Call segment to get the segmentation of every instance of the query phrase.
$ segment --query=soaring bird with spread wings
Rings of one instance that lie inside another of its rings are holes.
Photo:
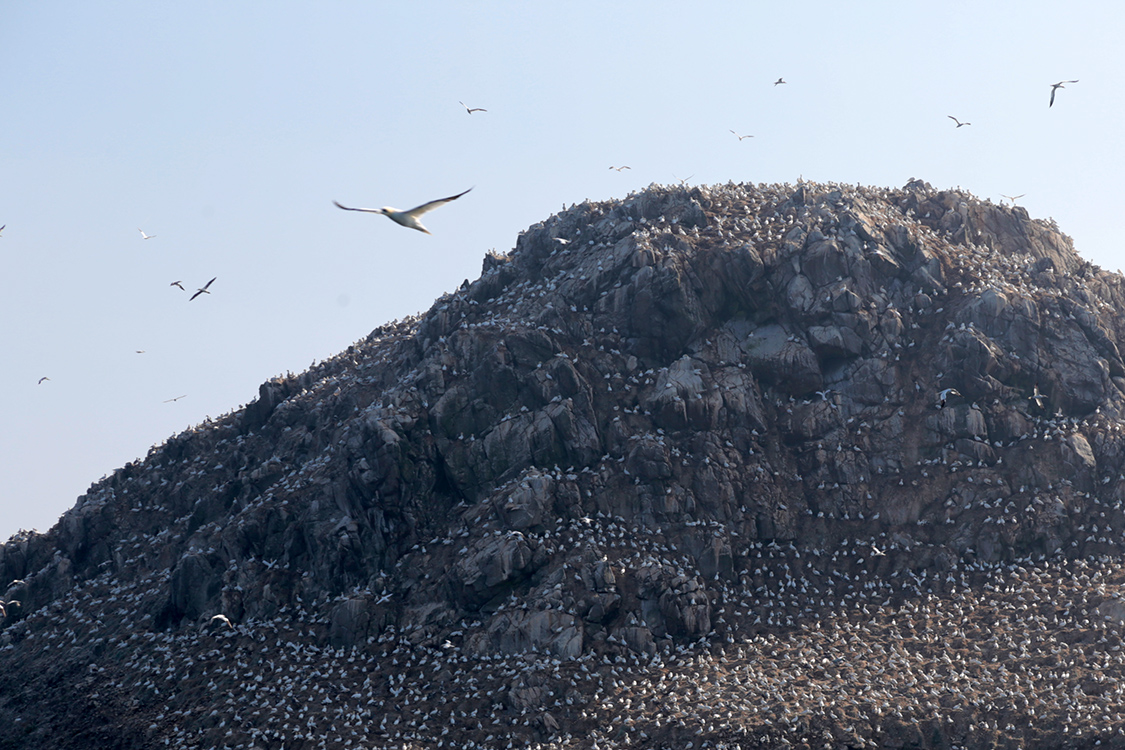
[[[344,206],[337,202],[333,201],[337,207],[344,210],[365,212],[384,215],[400,225],[429,234],[433,234],[418,221],[420,216],[432,210],[461,197],[472,189],[470,189],[453,196],[428,202],[408,210],[401,210],[389,207],[376,208],[352,208]]]

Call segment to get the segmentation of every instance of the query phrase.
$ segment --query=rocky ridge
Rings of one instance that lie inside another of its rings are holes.
[[[177,436],[92,487],[48,534],[21,533],[0,548],[0,576],[18,605],[0,623],[0,747],[499,747],[999,747],[1125,746],[1121,530],[1124,526],[1122,278],[1084,262],[1058,228],[1012,208],[911,180],[901,191],[838,185],[653,187],[617,202],[579,204],[523,232],[512,253],[486,257],[482,277],[439,299],[425,315],[381,327],[343,353],[299,375],[264,382],[254,404]],[[940,410],[936,393],[957,389]]]

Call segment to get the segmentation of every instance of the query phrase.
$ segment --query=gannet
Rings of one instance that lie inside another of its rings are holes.
[[[779,77],[779,79],[772,85],[776,85],[785,84],[788,83],[784,81],[784,79]]]
[[[944,408],[949,397],[954,395],[958,396],[962,395],[955,388],[946,388],[938,393],[939,404],[938,409]]]
[[[49,381],[50,379],[51,378],[45,376],[40,378],[37,384],[41,384],[45,381]]]
[[[209,625],[213,623],[217,620],[225,624],[229,627],[233,629],[233,625],[227,616],[223,614],[218,614],[211,617],[209,621]]]
[[[690,175],[686,178],[679,178],[673,174],[673,177],[679,182],[681,186],[685,186],[686,182],[691,179],[694,175]]]
[[[1039,392],[1037,382],[1033,388],[1033,394],[1029,396],[1029,400],[1033,400],[1039,408],[1043,408],[1045,396]]]
[[[609,168],[610,170],[614,170],[619,172],[623,170],[630,169],[632,168],[628,166],[614,167],[616,166],[610,166]]]
[[[209,281],[202,287],[197,290],[189,299],[189,302],[193,300],[201,294],[211,294],[208,290],[209,286],[218,278],[216,276]]]
[[[466,105],[462,102],[458,102],[467,110],[467,113],[471,115],[474,112],[487,112],[487,110],[482,108],[471,108]]]
[[[739,135],[736,131],[732,130],[730,130],[731,133],[736,135],[740,141],[746,138],[751,138],[755,136],[751,135]]]
[[[1068,81],[1061,81],[1057,83],[1051,85],[1050,100],[1049,107],[1053,106],[1053,103],[1057,89],[1061,88],[1065,88],[1064,83],[1075,83],[1079,80],[1070,80]]]
[[[164,401],[163,403],[168,403],[177,401],[187,396],[186,395],[186,394],[178,397],[172,398]]]
[[[872,544],[871,547],[873,556],[885,556],[885,551],[878,548],[876,545]]]
[[[147,235],[144,231],[139,228],[138,229],[138,230],[141,234],[143,239],[145,240],[150,239],[155,237],[155,235]]]
[[[1011,201],[1014,206],[1016,201],[1016,200],[1025,196],[1027,194],[1023,194],[1015,196],[1010,196],[1001,194],[1002,198],[1005,198]]]
[[[946,116],[952,120],[956,123],[956,127],[959,128],[966,125],[972,125],[968,122],[961,122],[956,118],[952,116]]]
[[[6,228],[6,224],[2,225],[0,225],[0,232],[1,232]]]
[[[457,199],[471,190],[470,189],[453,196],[428,202],[406,211],[402,211],[391,207],[385,207],[377,209],[367,208],[350,208],[333,201],[337,207],[344,210],[357,211],[385,215],[396,223],[432,235],[421,223],[418,219],[419,216],[440,206]]]
[[[186,291],[182,285],[181,281],[178,280],[171,283],[170,286],[174,286],[178,287],[182,290]]]

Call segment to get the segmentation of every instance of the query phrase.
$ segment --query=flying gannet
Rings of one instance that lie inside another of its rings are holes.
[[[1061,81],[1057,83],[1051,84],[1051,89],[1050,96],[1049,107],[1053,106],[1055,96],[1057,89],[1061,88],[1065,88],[1064,84],[1069,83],[1076,83],[1079,81],[1077,79],[1075,80]]]
[[[142,239],[147,240],[155,237],[155,235],[147,235],[144,231],[139,228],[138,227],[138,231],[141,233]]]
[[[177,401],[187,396],[186,395],[185,393],[184,395],[166,400],[162,403],[169,403]]]
[[[179,280],[178,280],[171,283],[170,286],[174,286],[178,287],[182,290],[186,291],[182,285],[181,281]]]
[[[471,108],[466,105],[462,102],[458,102],[466,109],[467,113],[471,115],[474,112],[487,112],[488,110],[481,108]]]
[[[0,225],[0,232],[1,232],[6,228],[6,224],[2,225]]]
[[[1045,396],[1039,392],[1037,382],[1033,388],[1033,394],[1029,396],[1029,400],[1033,400],[1039,408],[1043,408]]]
[[[730,131],[731,133],[736,135],[740,142],[741,141],[746,138],[752,138],[755,136],[751,135],[741,135],[736,132],[737,131],[731,130]]]
[[[209,624],[213,624],[215,621],[219,621],[225,624],[233,630],[233,625],[227,616],[223,614],[216,614],[209,619]]]
[[[211,284],[218,278],[216,276],[209,281],[202,287],[197,290],[189,299],[190,302],[200,295],[205,293],[210,294],[208,289]]]
[[[1011,201],[1014,206],[1017,199],[1024,197],[1027,194],[1023,194],[1015,196],[1010,196],[1001,194],[1002,198],[1005,198]]]
[[[383,207],[378,209],[368,208],[352,208],[344,206],[337,202],[333,201],[338,208],[345,210],[365,212],[384,215],[400,225],[426,233],[431,234],[418,219],[418,217],[436,208],[461,197],[473,188],[453,196],[428,202],[409,210],[404,211],[389,207]]]
[[[48,377],[44,376],[39,379],[37,384],[41,384],[45,381],[49,381],[51,379]]]
[[[779,77],[779,78],[773,85],[787,84],[786,83],[783,78]]]
[[[952,120],[956,123],[956,127],[959,128],[966,125],[972,125],[968,122],[961,122],[956,118],[952,116],[946,116]]]
[[[609,168],[610,170],[614,170],[619,172],[623,170],[631,169],[631,167],[627,166],[616,167],[614,166],[610,166]]]
[[[944,408],[950,396],[960,396],[961,394],[955,388],[947,388],[940,391],[938,395],[939,402],[938,407],[939,409]]]

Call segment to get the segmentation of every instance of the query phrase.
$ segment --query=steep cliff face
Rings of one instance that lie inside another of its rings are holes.
[[[303,375],[266,382],[251,406],[180,435],[91,488],[48,534],[21,534],[0,548],[0,580],[13,580],[0,633],[0,747],[344,747],[354,745],[495,747],[508,741],[570,747],[725,745],[1040,746],[1122,744],[1121,563],[1125,380],[1122,279],[1081,261],[1064,234],[1023,212],[913,181],[900,191],[827,185],[651,188],[619,202],[578,205],[526,231],[508,256],[487,256],[481,278],[442,298],[424,316],[388,325]]]

